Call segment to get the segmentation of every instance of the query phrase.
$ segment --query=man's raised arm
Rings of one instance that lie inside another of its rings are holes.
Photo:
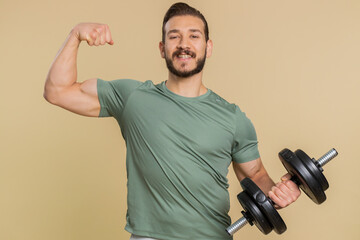
[[[44,98],[49,102],[75,113],[86,116],[98,117],[100,110],[100,105],[97,93],[97,78],[89,79],[81,83],[77,82],[77,53],[81,41],[87,41],[88,45],[93,46],[103,45],[107,43],[113,46],[113,42],[109,28],[106,24],[90,23],[80,23],[73,28],[69,34],[63,45],[60,49],[55,58],[48,73],[44,90]]]

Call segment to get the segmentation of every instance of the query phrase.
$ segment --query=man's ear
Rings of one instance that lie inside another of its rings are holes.
[[[207,47],[206,45],[207,49],[207,56],[205,57],[209,58],[207,57],[211,57],[212,54],[213,44],[212,40],[209,39],[207,42]]]
[[[164,53],[165,49],[164,44],[161,40],[159,43],[159,47],[160,53],[162,58],[165,58],[165,51]]]

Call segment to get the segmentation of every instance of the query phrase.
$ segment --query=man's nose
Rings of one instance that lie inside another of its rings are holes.
[[[189,43],[188,39],[184,37],[182,37],[179,42],[178,47],[180,49],[189,49],[190,44]]]

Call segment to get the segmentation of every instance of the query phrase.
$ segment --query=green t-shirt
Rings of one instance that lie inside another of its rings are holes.
[[[168,89],[164,81],[156,85],[150,80],[144,82],[128,79],[109,81],[98,79],[97,83],[99,100],[101,106],[100,117],[112,116],[118,121],[122,135],[126,143],[127,152],[126,159],[128,196],[127,201],[128,206],[126,230],[137,235],[167,240],[219,240],[232,239],[225,230],[231,223],[229,215],[228,168],[232,161],[242,163],[259,158],[256,133],[252,123],[240,109],[235,104],[231,104],[209,89],[206,94],[196,97],[186,97],[175,94]]]

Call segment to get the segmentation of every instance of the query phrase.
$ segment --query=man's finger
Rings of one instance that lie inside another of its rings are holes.
[[[106,37],[106,42],[110,44],[111,45],[113,45],[114,42],[113,42],[110,30],[108,26],[109,25],[105,25]]]
[[[98,46],[100,44],[101,38],[101,33],[102,35],[101,30],[101,28],[96,28],[94,32],[96,33],[95,35],[96,37],[94,43],[95,46]]]
[[[269,198],[274,202],[274,207],[277,208],[282,208],[276,203],[282,201],[271,191],[268,193]]]
[[[290,180],[285,181],[283,183],[292,191],[297,191],[295,192],[299,191],[299,188],[297,184]]]
[[[282,192],[286,194],[286,193],[291,192],[291,190],[285,183],[287,182],[280,182],[282,183],[278,183],[277,186]]]
[[[106,32],[105,27],[102,26],[99,30],[100,41],[100,45],[104,45],[106,42]]]
[[[287,199],[287,193],[286,195],[287,189],[280,185],[281,186],[276,186],[272,188],[272,192],[274,192],[276,196],[278,196],[281,200],[286,201]]]
[[[282,181],[290,180],[291,179],[291,175],[288,173],[283,176],[281,178]]]
[[[93,37],[90,35],[93,33],[86,33],[86,40],[88,44],[88,45],[92,46],[94,43]]]
[[[268,194],[270,198],[275,204],[281,208],[286,207],[288,204],[286,200],[280,195],[282,195],[281,191],[277,187],[273,187],[271,191]]]

